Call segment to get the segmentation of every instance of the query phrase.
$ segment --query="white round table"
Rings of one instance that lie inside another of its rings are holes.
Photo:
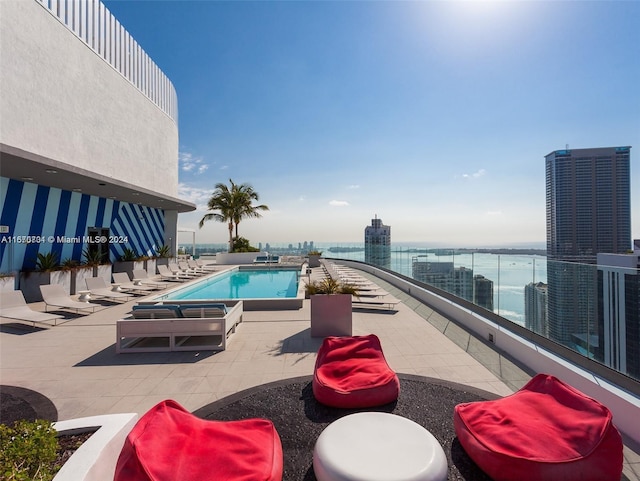
[[[79,294],[78,301],[83,302],[90,302],[91,299],[90,292],[89,290],[79,290],[77,293]]]
[[[314,448],[313,461],[314,472],[319,481],[446,481],[448,476],[448,468],[446,456],[441,446],[432,434],[422,426],[406,418],[388,413],[372,412],[363,412],[345,416],[332,423],[321,433]]]

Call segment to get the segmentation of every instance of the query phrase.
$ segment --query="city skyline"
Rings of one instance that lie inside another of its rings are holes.
[[[631,146],[631,206],[637,205],[640,186],[633,149],[640,141],[640,67],[640,5],[636,2],[321,2],[108,2],[104,3],[174,83],[178,96],[180,144],[180,196],[198,205],[196,212],[179,215],[179,227],[196,230],[196,243],[225,243],[226,225],[213,222],[196,228],[216,182],[250,182],[270,209],[261,219],[242,221],[239,233],[254,243],[288,243],[306,239],[318,242],[363,242],[363,226],[376,215],[394,228],[394,243],[421,242],[436,246],[484,247],[539,244],[545,242],[544,155],[559,149]],[[632,209],[632,238],[640,238],[640,209]]]

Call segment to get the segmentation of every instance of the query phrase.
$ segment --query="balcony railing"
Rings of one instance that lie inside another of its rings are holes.
[[[36,0],[97,54],[130,82],[164,112],[177,123],[177,95],[172,83],[121,24],[99,0]]]
[[[637,342],[640,337],[640,269],[617,266],[585,264],[547,260],[545,256],[477,253],[447,250],[420,252],[413,249],[393,248],[387,265],[380,266],[468,301],[533,332],[634,379],[640,380],[640,347]],[[324,254],[336,258],[364,261],[364,249],[340,249]]]
[[[393,245],[378,266],[444,292],[465,304],[471,303],[506,325],[510,324],[519,332],[530,332],[566,349],[573,351],[575,355],[600,364],[636,381],[640,380],[640,306],[640,270],[636,268],[552,261],[541,255],[497,254],[447,249],[418,249]],[[363,243],[335,244],[312,246],[327,257],[365,262],[366,253]],[[282,255],[304,255],[309,249],[269,244],[269,252]],[[202,252],[215,250],[208,246]],[[226,250],[226,245],[220,245],[221,250]],[[376,266],[375,259],[368,262]]]

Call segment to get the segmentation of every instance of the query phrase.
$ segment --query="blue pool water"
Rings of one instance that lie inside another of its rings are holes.
[[[280,298],[296,298],[298,288],[298,269],[237,269],[198,282],[194,284],[170,293],[162,299],[173,300],[200,299],[257,299]]]

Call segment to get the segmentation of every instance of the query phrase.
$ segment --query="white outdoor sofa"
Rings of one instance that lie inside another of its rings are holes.
[[[238,300],[232,307],[220,303],[148,304],[135,306],[132,312],[133,318],[121,319],[116,322],[116,353],[127,353],[212,350],[217,351],[225,350],[230,337],[235,332],[243,317],[243,302]]]

